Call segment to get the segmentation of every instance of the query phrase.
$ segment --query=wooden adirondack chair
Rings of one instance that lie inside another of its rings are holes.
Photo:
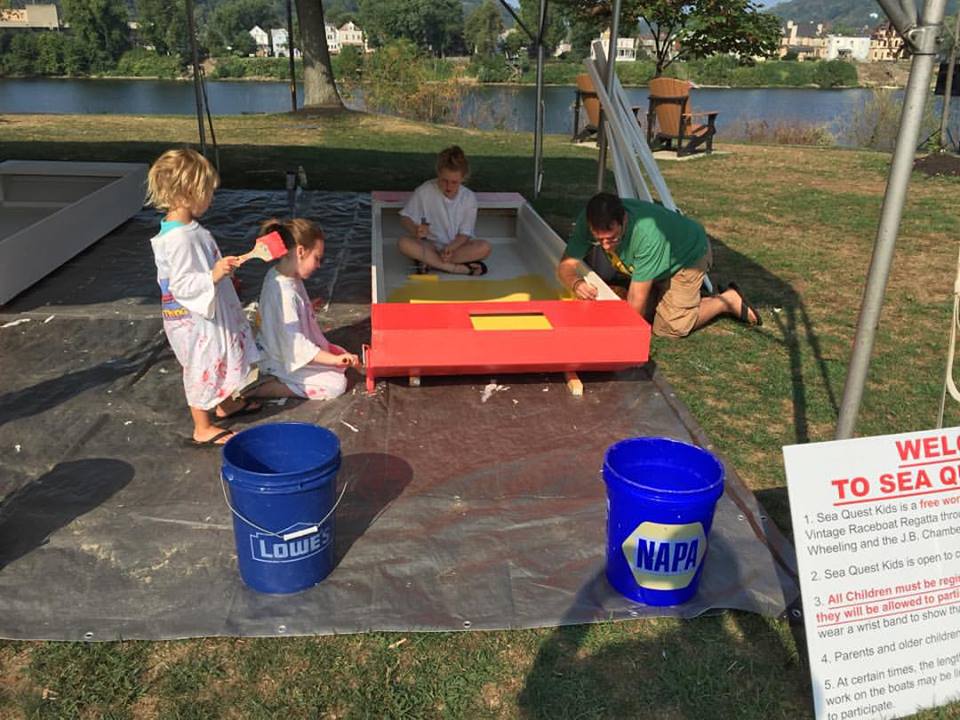
[[[582,142],[592,136],[596,135],[598,129],[600,112],[600,102],[589,75],[584,72],[576,76],[577,96],[575,107],[574,130],[573,142]],[[587,114],[587,121],[583,128],[579,128],[579,116],[581,105]]]
[[[712,152],[712,142],[716,130],[715,123],[718,112],[693,113],[689,95],[691,86],[689,82],[671,78],[659,77],[649,81],[649,106],[647,122],[647,140],[652,149],[671,148],[675,141],[677,156],[692,154],[701,145],[705,143],[706,153]],[[706,117],[706,124],[694,123],[695,117]]]

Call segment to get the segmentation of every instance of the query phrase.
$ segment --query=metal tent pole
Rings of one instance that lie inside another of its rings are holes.
[[[920,25],[907,14],[911,3],[905,0],[906,8],[890,11],[895,0],[878,0],[914,52],[895,149],[887,183],[875,245],[865,289],[835,435],[836,439],[850,438],[853,433],[866,379],[897,235],[914,158],[926,98],[928,94],[935,57],[942,40],[942,23],[946,0],[927,0]]]
[[[540,0],[539,4],[538,23],[536,39],[537,57],[535,127],[534,150],[534,168],[533,199],[538,198],[541,187],[543,174],[542,169],[544,109],[543,99],[545,50],[543,43],[546,25],[546,17],[548,0]]]
[[[292,108],[292,112],[297,112],[297,93],[295,72],[294,51],[292,8],[292,0],[286,0],[286,16],[288,39],[288,48],[290,80],[290,88]]]
[[[206,157],[206,141],[204,124],[202,79],[200,75],[199,53],[196,38],[194,14],[193,0],[185,0],[186,6],[186,16],[192,56],[195,96],[201,153]]]
[[[614,0],[611,19],[610,36],[607,54],[607,65],[606,90],[609,97],[612,93],[618,45],[619,22],[621,7],[621,0]],[[605,119],[602,105],[601,105],[597,132],[599,150],[598,157],[597,192],[603,192],[606,165],[607,145],[604,127]]]
[[[534,149],[535,159],[533,197],[537,198],[542,182],[542,145],[543,123],[543,71],[544,55],[542,42],[545,29],[545,22],[548,0],[540,0],[538,16],[538,30],[536,35],[532,34],[511,5],[505,0],[500,0],[500,4],[513,18],[516,23],[537,46],[536,111]]]

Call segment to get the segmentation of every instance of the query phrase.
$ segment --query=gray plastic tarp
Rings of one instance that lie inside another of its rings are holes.
[[[706,443],[694,421],[651,369],[585,376],[585,397],[572,398],[560,376],[542,375],[426,379],[418,389],[399,381],[381,382],[371,396],[355,374],[348,394],[334,401],[274,404],[245,424],[289,420],[319,423],[333,430],[343,442],[339,483],[351,482],[336,516],[336,568],[318,587],[291,596],[266,596],[247,589],[238,576],[230,515],[219,482],[219,451],[186,447],[190,426],[177,365],[163,335],[149,238],[156,229],[156,213],[145,211],[2,309],[0,323],[29,319],[0,333],[0,637],[31,639],[96,639],[337,633],[377,630],[434,630],[536,627],[665,614],[691,617],[712,608],[735,608],[777,616],[797,597],[793,551],[728,464],[726,493],[719,504],[700,590],[692,602],[678,608],[652,608],[630,602],[611,589],[603,577],[606,505],[600,470],[604,449],[620,438],[653,434]],[[331,302],[320,321],[331,339],[356,352],[369,337],[369,196],[343,193],[303,193],[299,212],[322,223],[328,232],[327,262],[307,287]],[[284,193],[221,191],[204,222],[228,254],[247,250],[261,218],[286,214]],[[248,262],[241,274],[243,301],[255,300],[264,266]]]

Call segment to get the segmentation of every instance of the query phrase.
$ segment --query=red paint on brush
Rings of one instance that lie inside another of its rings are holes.
[[[270,259],[275,259],[281,257],[287,253],[287,248],[285,247],[282,239],[278,232],[274,231],[257,239],[256,243],[265,245],[268,250],[270,255]]]
[[[278,232],[274,231],[263,236],[257,238],[253,249],[239,258],[241,263],[254,258],[266,261],[270,261],[283,256],[287,253],[287,248],[285,247],[282,239]]]

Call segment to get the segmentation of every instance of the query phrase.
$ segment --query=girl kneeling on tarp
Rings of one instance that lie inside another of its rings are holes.
[[[251,394],[261,397],[299,396],[309,399],[331,399],[342,395],[346,388],[345,369],[360,366],[358,357],[326,339],[316,320],[313,307],[303,282],[322,264],[325,241],[323,231],[307,220],[298,218],[284,222],[274,219],[263,222],[260,235],[278,232],[288,252],[267,272],[263,282],[259,303],[260,325],[258,338],[263,354],[260,369],[276,378],[256,388]]]

